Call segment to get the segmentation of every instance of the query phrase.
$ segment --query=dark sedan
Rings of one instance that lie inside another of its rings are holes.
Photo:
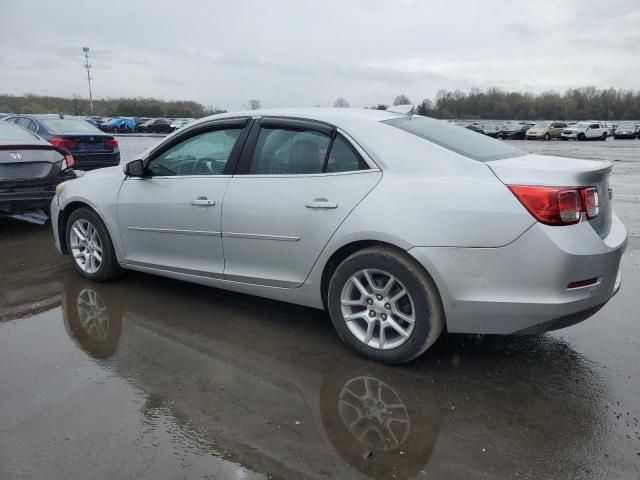
[[[174,131],[174,129],[171,125],[171,122],[166,119],[161,118],[157,119],[152,119],[137,126],[137,131],[145,133],[170,133]]]
[[[76,162],[75,168],[82,170],[90,170],[103,167],[118,165],[120,161],[120,154],[118,142],[113,136],[104,133],[86,121],[81,119],[64,117],[63,115],[50,115],[24,115],[7,117],[4,121],[14,123],[35,133],[47,140],[53,145],[72,154]]]
[[[623,123],[618,125],[613,135],[615,139],[633,139],[639,136],[638,127],[633,123]]]
[[[4,122],[0,122],[0,216],[9,215],[40,209],[48,209],[55,192],[56,186],[63,181],[76,178],[76,173],[72,168],[74,164],[74,159],[72,155],[52,145],[44,139],[18,126]]]

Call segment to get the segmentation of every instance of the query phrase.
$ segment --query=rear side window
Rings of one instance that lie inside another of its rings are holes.
[[[442,121],[426,117],[413,116],[411,117],[399,118],[383,121],[387,124],[417,136],[423,139],[471,159],[483,162],[525,155],[526,152],[498,140],[493,139],[480,133]]]
[[[366,163],[355,150],[353,146],[346,141],[342,135],[338,135],[335,139],[332,146],[327,164],[326,173],[332,173],[365,170],[369,168]]]
[[[314,131],[304,131],[273,128],[262,128],[258,138],[248,174],[313,174],[322,173],[325,159],[329,146],[330,136]]]
[[[88,133],[101,134],[102,132],[84,120],[70,119],[47,119],[45,120],[39,120],[46,128],[48,130],[53,133],[63,133],[67,132],[82,133]]]

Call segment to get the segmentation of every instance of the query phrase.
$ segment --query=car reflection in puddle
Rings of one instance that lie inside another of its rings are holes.
[[[140,412],[148,436],[158,422],[175,424],[181,435],[197,439],[198,447],[250,470],[284,478],[414,478],[426,474],[464,476],[472,472],[532,472],[542,475],[560,472],[569,475],[585,471],[602,435],[595,420],[601,407],[590,391],[600,389],[599,380],[569,347],[555,339],[501,339],[495,343],[467,336],[449,340],[418,362],[404,367],[388,367],[358,358],[339,344],[326,317],[320,312],[165,280],[132,275],[118,284],[67,283],[63,292],[63,314],[68,334],[83,352],[145,393],[146,401]],[[562,391],[567,373],[577,380],[568,393]],[[549,410],[556,416],[555,425],[544,421]],[[131,280],[144,278],[144,286]]]

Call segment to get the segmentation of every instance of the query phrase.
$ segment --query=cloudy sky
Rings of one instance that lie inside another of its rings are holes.
[[[191,99],[229,109],[242,108],[250,98],[260,99],[263,106],[331,105],[338,96],[346,98],[353,107],[391,102],[397,94],[404,93],[415,101],[433,97],[438,89],[498,87],[507,90],[536,91],[593,85],[599,87],[640,88],[640,0],[267,0],[193,1],[0,0],[0,93],[30,93],[66,96],[88,94],[81,47],[91,47],[95,97],[150,96],[168,99]]]

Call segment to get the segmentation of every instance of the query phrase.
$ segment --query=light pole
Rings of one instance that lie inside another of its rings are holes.
[[[90,104],[90,109],[92,114],[94,114],[94,110],[92,97],[91,80],[90,72],[91,66],[89,63],[89,57],[88,53],[90,49],[88,48],[90,47],[83,47],[83,51],[85,56],[85,67],[87,71],[87,77],[89,90]]]

